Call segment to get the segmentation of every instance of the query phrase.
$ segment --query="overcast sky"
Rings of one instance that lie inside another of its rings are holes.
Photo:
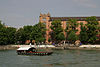
[[[39,22],[39,18],[40,12],[43,13],[48,13],[48,12],[50,13],[52,17],[61,17],[76,16],[100,16],[100,0],[0,0],[0,20],[2,20],[2,22],[9,26],[15,27],[17,28],[21,27],[25,25],[33,25]]]

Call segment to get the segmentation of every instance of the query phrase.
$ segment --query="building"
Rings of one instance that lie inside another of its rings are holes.
[[[77,21],[77,23],[83,22],[83,24],[84,24],[88,23],[84,20],[88,17],[51,17],[50,13],[45,14],[41,14],[40,12],[39,21],[39,22],[44,23],[46,23],[46,30],[47,28],[46,33],[46,41],[48,44],[48,40],[50,36],[49,33],[51,30],[50,28],[52,21],[57,20],[61,20],[62,26],[62,27],[65,31],[66,27],[66,24],[69,19],[76,19]],[[80,24],[77,29],[78,29],[78,32],[75,34],[79,34],[80,32]],[[99,23],[100,23],[100,17],[95,17],[97,18]],[[66,33],[64,32],[65,37],[66,35]]]

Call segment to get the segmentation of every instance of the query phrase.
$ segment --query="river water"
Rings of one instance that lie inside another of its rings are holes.
[[[53,54],[49,56],[34,56],[18,55],[16,54],[16,50],[1,50],[0,53],[0,67],[100,67],[100,51],[96,51],[84,50],[55,50]]]

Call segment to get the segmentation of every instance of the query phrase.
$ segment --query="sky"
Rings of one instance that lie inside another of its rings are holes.
[[[100,16],[100,0],[0,0],[0,20],[3,22],[1,23],[5,23],[5,25],[13,27],[18,28],[22,27],[26,25],[34,25],[38,23],[39,21],[39,17],[40,13],[48,13],[48,11],[51,15],[51,17],[70,17],[68,16],[72,17],[81,16],[79,17],[84,16]]]

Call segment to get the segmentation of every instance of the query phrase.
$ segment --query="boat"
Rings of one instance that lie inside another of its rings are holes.
[[[37,49],[33,47],[21,47],[17,49],[17,54],[20,55],[38,55],[42,56],[46,55],[50,55],[54,52],[44,49],[41,48]]]

